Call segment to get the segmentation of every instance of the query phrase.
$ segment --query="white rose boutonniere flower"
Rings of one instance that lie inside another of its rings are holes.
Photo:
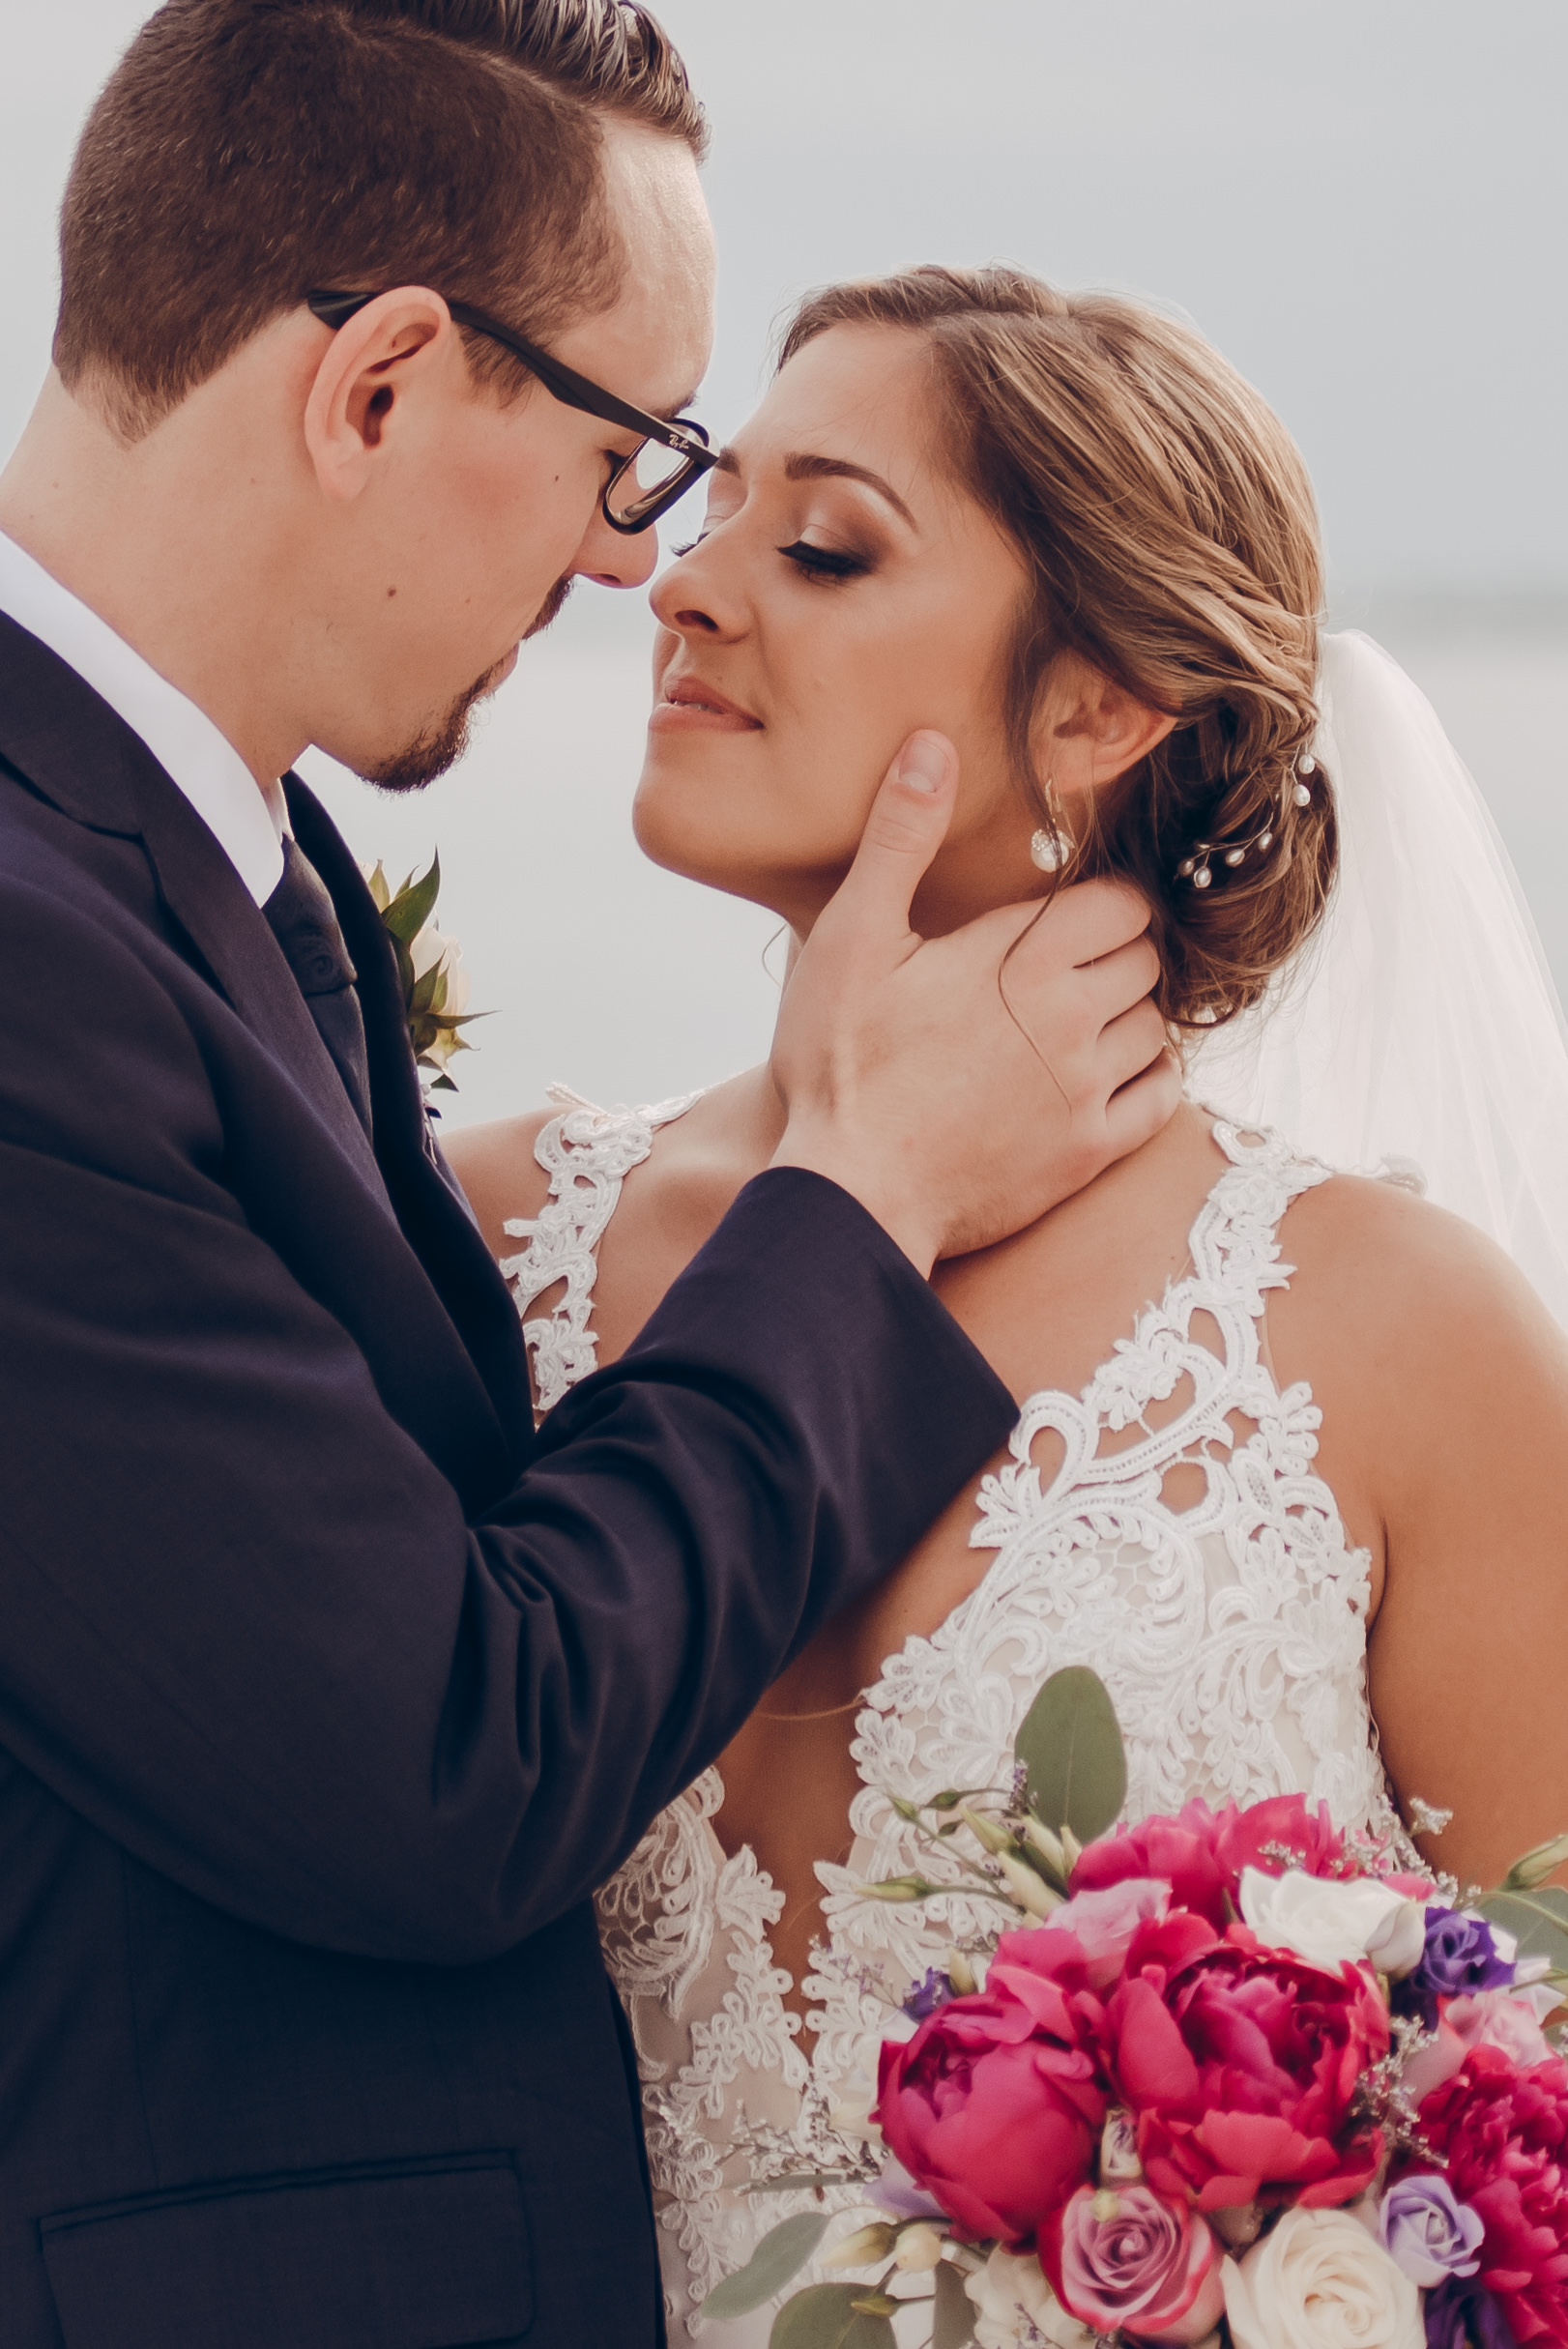
[[[1417,2287],[1349,2210],[1297,2207],[1289,2208],[1239,2263],[1227,2259],[1224,2270],[1226,2309],[1234,2349],[1424,2349],[1425,2333]]]
[[[433,855],[429,870],[419,880],[412,874],[393,891],[381,862],[362,869],[392,945],[402,986],[411,1045],[419,1067],[431,1073],[425,1081],[428,1090],[456,1090],[448,1066],[456,1053],[472,1048],[460,1031],[471,1019],[485,1015],[469,1013],[470,985],[457,940],[436,928],[432,920],[441,884],[439,857]]]

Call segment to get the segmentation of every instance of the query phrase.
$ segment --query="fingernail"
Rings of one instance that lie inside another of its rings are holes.
[[[933,796],[941,787],[946,768],[945,747],[941,737],[922,732],[913,737],[900,755],[899,776],[911,789]]]

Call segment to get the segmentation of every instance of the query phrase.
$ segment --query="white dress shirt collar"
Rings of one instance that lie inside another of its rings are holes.
[[[283,873],[282,835],[286,821],[281,786],[263,791],[233,746],[207,714],[153,668],[145,658],[14,540],[0,533],[0,610],[65,660],[138,736],[217,838],[258,906],[272,894]]]

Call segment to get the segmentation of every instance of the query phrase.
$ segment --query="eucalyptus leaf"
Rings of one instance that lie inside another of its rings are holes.
[[[973,2341],[977,2311],[966,2289],[962,2274],[952,2262],[944,2258],[940,2261],[933,2272],[935,2292],[934,2308],[935,2318],[930,2349],[964,2349]]]
[[[383,914],[384,925],[397,938],[409,943],[426,926],[437,901],[441,884],[439,856],[433,853],[431,866],[420,881],[411,881],[392,901]]]
[[[1039,1819],[1054,1830],[1070,1832],[1083,1844],[1093,1841],[1112,1827],[1125,1799],[1127,1779],[1124,1750],[1112,1700],[1100,1677],[1087,1667],[1068,1667],[1052,1675],[1037,1693],[1018,1731],[1014,1754],[1027,1774],[1030,1806]]]
[[[728,2319],[750,2313],[775,2296],[812,2256],[828,2228],[828,2218],[827,2213],[807,2212],[784,2219],[766,2235],[745,2266],[720,2282],[702,2303],[701,2313],[709,2319]]]
[[[863,2286],[828,2283],[809,2287],[788,2301],[775,2319],[769,2336],[769,2349],[896,2349],[896,2337],[888,2317],[858,2313],[853,2303],[865,2295]]]
[[[1568,1969],[1568,1890],[1544,1885],[1528,1891],[1501,1890],[1482,1896],[1475,1905],[1484,1916],[1517,1937],[1521,1958],[1547,1957],[1554,1969]]]

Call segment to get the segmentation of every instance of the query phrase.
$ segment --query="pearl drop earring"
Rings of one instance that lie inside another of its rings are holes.
[[[1030,850],[1031,861],[1037,869],[1047,873],[1060,871],[1069,862],[1076,851],[1077,843],[1069,832],[1054,818],[1048,824],[1035,829],[1031,836]],[[1043,795],[1049,806],[1054,806],[1052,796],[1055,777],[1047,779]]]

